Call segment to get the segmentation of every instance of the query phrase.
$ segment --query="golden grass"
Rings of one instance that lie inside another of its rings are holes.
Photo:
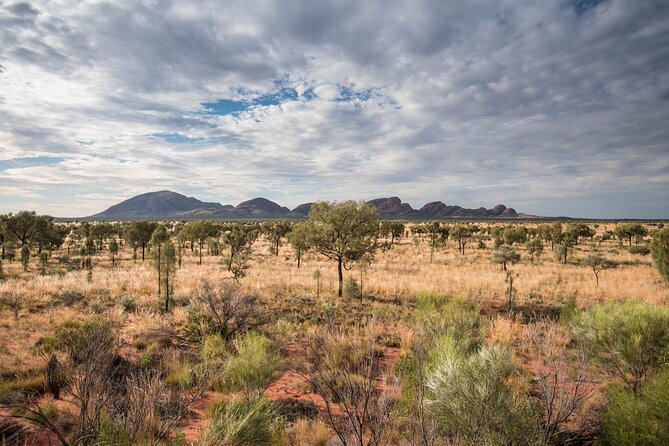
[[[94,257],[94,268],[90,282],[86,271],[76,269],[69,271],[55,260],[66,250],[53,254],[46,276],[40,276],[35,259],[28,273],[16,262],[4,265],[6,280],[0,283],[0,296],[10,296],[20,304],[16,321],[12,309],[5,305],[0,308],[0,373],[32,370],[40,364],[31,350],[39,338],[67,319],[80,318],[93,311],[103,311],[114,318],[123,328],[123,335],[129,340],[150,329],[166,325],[178,326],[186,321],[186,310],[176,307],[170,315],[161,315],[157,294],[156,274],[149,260],[132,263],[130,250],[123,249],[118,266],[112,267],[106,251]],[[505,272],[491,262],[492,242],[488,241],[485,250],[469,245],[464,256],[458,253],[452,241],[435,251],[430,264],[430,250],[425,240],[403,239],[390,250],[377,252],[374,262],[363,271],[362,283],[365,294],[406,301],[418,291],[436,291],[451,296],[463,296],[485,307],[504,304],[508,290]],[[548,245],[540,259],[531,264],[522,246],[516,248],[522,255],[521,263],[509,267],[514,277],[514,300],[516,304],[557,305],[573,297],[581,307],[603,300],[636,299],[657,304],[669,305],[669,287],[652,265],[650,256],[632,255],[616,241],[608,241],[599,246],[608,258],[626,264],[601,272],[599,287],[592,272],[587,266],[558,264]],[[247,276],[240,281],[243,287],[270,301],[293,295],[315,296],[316,290],[315,270],[321,270],[321,300],[336,300],[337,279],[335,263],[313,252],[303,255],[302,268],[297,268],[294,251],[288,244],[282,246],[278,257],[269,253],[267,241],[261,239],[254,246],[253,259]],[[186,249],[183,266],[174,277],[174,297],[181,298],[192,296],[205,281],[231,280],[219,257],[203,256],[203,265],[197,265],[197,256]],[[509,342],[514,326],[500,318],[493,323],[495,341]],[[79,291],[85,298],[69,307],[54,304],[55,297],[67,291]],[[578,246],[570,255],[571,261],[583,258],[591,248],[589,243]],[[125,314],[119,305],[124,297],[134,300],[138,310]],[[360,270],[356,268],[345,274],[360,281]],[[608,227],[603,225],[597,229],[600,234]],[[411,333],[406,332],[401,337],[411,338]]]

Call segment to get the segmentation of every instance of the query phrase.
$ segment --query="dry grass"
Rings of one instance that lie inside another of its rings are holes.
[[[35,259],[29,272],[24,272],[17,262],[3,265],[7,279],[0,283],[0,296],[10,296],[18,305],[18,316],[14,318],[14,309],[4,304],[0,310],[0,374],[28,372],[39,365],[31,350],[37,340],[64,320],[83,317],[86,313],[103,311],[113,316],[123,327],[123,334],[130,339],[149,329],[165,324],[179,325],[186,320],[185,310],[176,307],[168,319],[160,314],[155,275],[150,260],[133,262],[129,249],[121,251],[120,262],[113,268],[105,251],[94,258],[95,267],[89,282],[87,272],[77,269],[68,270],[55,260],[66,251],[53,253],[48,276],[39,276]],[[432,264],[426,240],[404,238],[390,250],[377,252],[375,260],[363,273],[362,281],[365,294],[405,301],[418,291],[438,291],[450,296],[462,296],[479,303],[483,308],[498,307],[505,302],[508,289],[505,272],[490,261],[493,252],[491,240],[484,249],[469,247],[464,256],[458,253],[452,241],[435,251]],[[514,300],[516,305],[555,306],[573,297],[581,307],[603,300],[637,299],[656,304],[669,304],[669,288],[652,265],[650,256],[632,255],[616,241],[608,241],[597,247],[609,258],[623,264],[618,268],[602,271],[598,287],[588,266],[558,264],[548,245],[542,257],[532,265],[522,246],[516,247],[522,256],[521,262],[510,267],[514,277]],[[316,290],[315,270],[321,270],[321,303],[335,300],[337,282],[335,265],[316,253],[303,254],[302,268],[297,268],[294,250],[287,244],[282,247],[278,256],[269,253],[267,241],[261,239],[254,246],[253,260],[247,277],[240,281],[243,287],[271,302],[292,295],[315,296]],[[205,256],[203,265],[197,265],[197,256],[187,250],[182,269],[177,272],[174,283],[174,296],[178,299],[193,296],[204,281],[231,280],[221,262],[221,257]],[[56,304],[59,296],[67,292],[79,292],[84,297],[70,306]],[[503,320],[496,320],[493,326],[500,341],[509,341]],[[571,261],[583,258],[592,247],[588,244],[577,246],[570,256]],[[126,314],[119,308],[124,299],[133,300],[137,310]],[[354,269],[346,273],[360,282],[360,270]],[[600,226],[597,231],[601,233],[608,227]]]

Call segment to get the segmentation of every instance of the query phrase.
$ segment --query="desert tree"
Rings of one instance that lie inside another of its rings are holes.
[[[450,228],[449,236],[454,240],[457,241],[458,245],[459,252],[463,255],[465,254],[465,246],[471,242],[475,234],[479,228],[473,225],[467,225],[457,224]]]
[[[45,251],[39,254],[40,270],[41,268],[41,275],[46,275],[46,271],[48,262],[49,256],[48,252]]]
[[[372,205],[363,202],[345,201],[340,203],[319,201],[312,206],[307,223],[308,227],[308,243],[319,253],[337,263],[338,281],[338,297],[343,296],[343,271],[351,269],[362,256],[374,252],[376,248],[378,229],[378,212]]]
[[[9,231],[7,226],[8,216],[5,214],[0,214],[0,257],[4,259],[5,257],[5,244],[10,240],[10,236]]]
[[[390,238],[390,246],[393,247],[395,240],[397,240],[403,236],[405,229],[405,224],[400,221],[396,221],[384,221],[381,223],[380,230],[382,236]]]
[[[161,291],[161,285],[163,281],[163,275],[162,271],[163,263],[162,248],[164,243],[170,239],[166,229],[163,225],[158,225],[151,235],[150,243],[154,248],[153,261],[157,270],[158,282],[158,297],[160,298],[162,294]]]
[[[198,243],[199,251],[199,259],[198,264],[202,265],[202,251],[204,245],[210,237],[218,237],[219,233],[219,230],[213,222],[202,220],[188,222],[184,228],[187,237]]]
[[[90,236],[97,240],[97,249],[101,252],[104,248],[104,241],[112,234],[113,230],[113,226],[109,223],[106,222],[93,224],[90,228]]]
[[[112,266],[115,266],[116,262],[116,256],[118,253],[119,249],[119,245],[117,241],[116,237],[113,237],[110,242],[109,245],[109,249]]]
[[[21,259],[21,263],[23,266],[24,272],[28,270],[28,268],[30,260],[30,249],[28,245],[24,244],[21,249],[20,251]]]
[[[26,245],[35,234],[35,223],[37,219],[37,214],[33,211],[21,211],[16,214],[8,214],[5,223],[7,232],[13,237],[16,238],[21,246]]]
[[[567,227],[565,231],[562,231],[562,227],[559,228],[560,232],[557,232],[557,226],[553,235],[553,241],[558,247],[557,253],[559,258],[562,258],[564,264],[567,263],[569,251],[578,243],[578,227],[572,224]]]
[[[601,251],[591,251],[583,260],[583,264],[589,266],[592,270],[595,276],[596,280],[596,285],[599,286],[599,274],[602,270],[616,267],[614,262],[606,258]]]
[[[651,251],[654,262],[659,272],[665,280],[669,281],[669,228],[663,228],[654,233],[651,245]]]
[[[509,245],[502,245],[494,252],[492,259],[493,263],[501,264],[504,271],[507,271],[507,264],[510,263],[514,264],[520,260],[520,255]]]
[[[127,224],[124,232],[126,240],[132,243],[136,247],[140,247],[142,254],[142,261],[145,261],[145,251],[151,240],[153,233],[158,226],[158,223],[146,221],[136,221]]]
[[[502,231],[501,236],[503,240],[506,245],[512,246],[517,243],[523,243],[527,241],[528,235],[528,231],[526,227],[514,225],[506,228]]]
[[[165,311],[169,311],[169,305],[173,280],[169,279],[174,276],[176,261],[176,252],[173,243],[168,239],[162,242],[157,250],[154,250],[154,261],[158,270],[159,288],[159,298],[161,297],[160,293],[161,289],[164,293]]]
[[[438,221],[434,221],[423,224],[422,231],[428,234],[429,239],[430,253],[430,264],[433,260],[433,255],[436,248],[445,244],[447,239],[448,239],[450,228]]]
[[[289,235],[291,231],[292,227],[291,222],[283,220],[285,221],[278,221],[267,223],[264,228],[264,232],[272,244],[272,252],[278,256],[281,243],[282,239]]]
[[[531,263],[532,265],[536,256],[536,258],[540,257],[544,250],[543,241],[539,237],[535,237],[526,242],[525,246],[527,253],[530,255]]]
[[[296,254],[297,265],[298,269],[301,265],[302,254],[310,248],[308,234],[309,236],[309,225],[303,222],[301,222],[294,225],[292,229],[288,235],[288,240],[295,250]]]
[[[225,229],[222,236],[223,242],[229,249],[230,256],[224,257],[223,262],[226,266],[228,271],[232,272],[235,280],[244,277],[251,255],[251,248],[259,234],[259,229],[253,225],[247,225],[239,223],[235,223]]]

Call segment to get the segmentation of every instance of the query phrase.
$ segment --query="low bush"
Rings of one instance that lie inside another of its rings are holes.
[[[635,245],[628,248],[629,253],[634,254],[641,255],[645,255],[643,256],[650,254],[650,250],[651,249],[646,246],[639,245]]]
[[[206,433],[200,440],[200,445],[243,446],[270,446],[280,444],[284,427],[284,423],[274,407],[267,397],[262,394],[249,399],[237,397],[220,405],[213,414],[211,426]]]
[[[574,322],[574,337],[588,349],[596,360],[612,375],[622,380],[631,391],[637,393],[650,374],[664,364],[669,353],[669,308],[631,301],[623,303],[611,303],[593,306],[579,315]]]
[[[276,370],[279,362],[280,356],[278,352],[272,351],[272,344],[270,340],[262,335],[252,332],[234,341],[235,352],[228,357],[223,373],[223,379],[220,390],[244,390],[248,393],[252,390],[260,390],[269,385]]]
[[[426,376],[427,398],[427,407],[436,421],[437,429],[440,435],[457,443],[466,445],[495,444],[518,445],[539,444],[541,437],[536,409],[525,395],[515,392],[509,382],[515,369],[507,349],[497,346],[483,346],[473,353],[462,353],[461,349],[455,341],[444,338],[437,348],[435,363]]]
[[[604,410],[604,417],[602,437],[602,444],[627,446],[638,445],[669,445],[669,411],[666,406],[669,399],[669,370],[665,370],[654,380],[641,389],[637,397],[624,386],[614,385],[609,390],[609,401]]]

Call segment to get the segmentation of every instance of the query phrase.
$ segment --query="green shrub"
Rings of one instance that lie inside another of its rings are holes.
[[[642,255],[646,255],[650,254],[650,250],[651,249],[646,246],[635,245],[628,248],[629,253],[633,254]]]
[[[435,352],[434,364],[426,377],[426,387],[428,392],[427,407],[434,417],[440,434],[460,444],[472,445],[487,444],[523,445],[539,443],[540,435],[537,412],[526,396],[516,393],[508,382],[515,370],[508,350],[499,346],[482,346],[476,352],[468,354],[462,352],[460,346],[453,339],[443,338]]]
[[[669,394],[669,370],[665,370],[652,382],[647,384],[640,392],[637,397],[624,386],[614,385],[609,390],[609,401],[604,411],[604,419],[602,433],[602,445],[669,445],[669,412],[668,408]]]
[[[228,353],[224,340],[219,335],[208,335],[204,337],[201,347],[200,345],[200,355],[203,361],[212,362],[216,362],[224,360]]]
[[[653,259],[657,268],[662,276],[669,282],[669,228],[663,228],[655,233],[652,238],[651,249]]]
[[[284,426],[283,420],[279,417],[274,407],[267,397],[262,394],[249,399],[237,397],[219,406],[214,413],[211,426],[199,443],[203,446],[219,445],[224,446],[268,446],[280,444]]]
[[[187,361],[183,361],[169,366],[167,375],[165,378],[165,385],[171,388],[182,390],[187,390],[193,385],[194,373],[192,365]]]
[[[131,313],[135,312],[137,307],[134,299],[130,297],[123,297],[120,301],[120,305],[122,309],[125,313]]]
[[[80,364],[96,351],[111,351],[116,341],[116,337],[110,321],[98,315],[88,316],[83,322],[71,320],[64,323],[56,328],[54,335],[44,338],[40,342],[40,346],[46,351],[59,350],[67,353],[70,359],[76,364]]]
[[[42,394],[46,392],[46,384],[44,378],[40,376],[35,377],[23,378],[13,380],[0,382],[0,395],[10,392],[18,392],[26,394]]]
[[[357,281],[354,278],[350,277],[345,281],[344,291],[347,296],[355,298],[361,297],[361,292],[360,287]]]
[[[278,365],[280,357],[279,353],[271,350],[271,341],[266,336],[251,332],[242,337],[235,340],[234,345],[236,352],[229,357],[225,366],[222,386],[226,390],[238,390],[243,389],[248,392],[252,389],[262,389],[269,385]]]
[[[593,306],[579,315],[575,320],[574,329],[574,336],[590,350],[596,360],[611,374],[621,379],[630,390],[637,393],[649,374],[658,369],[666,360],[669,353],[669,309],[639,302],[625,302]]]
[[[448,301],[446,294],[440,293],[423,291],[417,293],[414,298],[415,300],[415,307],[418,312],[430,313],[441,309]]]
[[[420,303],[413,314],[417,325],[422,333],[423,342],[425,342],[424,349],[429,351],[434,346],[434,342],[443,336],[451,336],[456,339],[468,350],[475,350],[482,338],[485,332],[479,309],[462,299],[455,299],[443,303],[433,296]]]

